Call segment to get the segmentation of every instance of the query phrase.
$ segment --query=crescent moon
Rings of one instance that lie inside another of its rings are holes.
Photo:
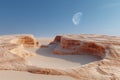
[[[75,25],[79,25],[81,19],[82,13],[80,12],[78,12],[74,14],[72,20],[73,24]]]

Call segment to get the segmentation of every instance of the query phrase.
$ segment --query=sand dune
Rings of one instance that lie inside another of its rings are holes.
[[[60,69],[68,69],[80,67],[82,65],[84,65],[97,60],[100,60],[100,58],[94,56],[88,55],[57,55],[53,53],[53,50],[56,45],[49,45],[48,47],[38,48],[31,48],[27,49],[32,53],[36,53],[38,55],[31,57],[30,57],[26,59],[32,63],[30,64],[34,64],[32,65],[43,68],[47,68]],[[32,74],[27,72],[11,71],[6,71],[2,70],[1,72],[0,70],[0,79],[5,80],[14,80],[12,79],[19,80],[75,80],[71,77],[65,76],[58,76],[48,75],[36,74]],[[53,39],[54,38],[39,38],[38,41],[40,41],[41,45],[46,45],[50,43]],[[7,78],[6,76],[7,74]]]

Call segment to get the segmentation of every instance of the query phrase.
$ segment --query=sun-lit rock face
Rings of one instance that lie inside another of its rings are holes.
[[[104,57],[105,55],[105,46],[99,43],[95,42],[95,40],[96,42],[95,37],[91,39],[90,37],[89,39],[90,36],[93,37],[90,35],[91,36],[86,35],[88,36],[83,35],[85,36],[81,35],[76,36],[78,35],[66,35],[62,36],[58,38],[58,37],[57,35],[53,42],[55,43],[56,42],[60,43],[59,48],[57,46],[54,51],[56,54],[85,54],[85,53],[93,55],[100,57]]]
[[[68,71],[68,75],[76,78],[80,80],[120,80],[120,37],[114,36],[101,35],[91,34],[82,34],[78,35],[61,35],[58,39],[58,36],[57,35],[52,43],[57,44],[57,45],[54,49],[54,53],[57,54],[63,54],[65,55],[70,54],[74,55],[79,54],[87,54],[97,56],[102,58],[102,60],[98,61],[92,62],[81,67],[79,67],[75,69],[72,69],[69,73]],[[57,39],[59,40],[56,40]]]
[[[103,57],[102,58],[106,56],[106,54],[109,50],[109,47],[116,47],[117,50],[117,46],[119,48],[118,46],[120,45],[120,40],[119,40],[120,38],[119,37],[111,36],[103,35],[87,34],[83,34],[79,35],[64,35],[58,38],[60,39],[58,40],[56,40],[58,37],[57,35],[52,43],[56,43],[59,45],[54,49],[54,53],[57,54],[87,54],[94,55],[99,57]]]
[[[39,47],[40,45],[40,43],[32,36],[34,35],[27,35],[19,36],[19,35],[15,37],[17,38],[12,39],[11,42],[13,43],[20,44],[18,45],[22,44],[23,46],[28,48],[29,47]]]

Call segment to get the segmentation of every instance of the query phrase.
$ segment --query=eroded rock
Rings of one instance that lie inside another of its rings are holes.
[[[21,35],[16,35],[16,37],[10,41],[12,42],[10,43],[14,43],[20,45],[22,44],[23,46],[28,48],[30,47],[34,48],[32,47],[39,47],[40,45],[40,43],[32,36],[34,35],[27,35],[19,36]]]
[[[14,35],[0,36],[0,70],[10,70],[25,71],[37,74],[57,75],[64,75],[73,77],[79,80],[120,80],[120,37],[112,36],[101,35],[87,34],[82,34],[80,35],[69,35],[57,36],[51,44],[55,44],[57,45],[54,49],[54,53],[57,54],[65,54],[63,55],[70,54],[74,54],[72,55],[81,54],[87,54],[97,56],[102,58],[102,60],[89,63],[90,64],[83,65],[76,68],[68,69],[60,70],[62,69],[43,68],[38,67],[30,64],[25,58],[29,55],[30,56],[34,55],[30,53],[24,48],[26,48],[33,47],[31,48],[37,47],[39,43],[37,41],[34,37],[32,37],[29,35]]]
[[[76,69],[72,69],[70,72],[69,70],[67,75],[74,77],[80,80],[120,80],[120,37],[114,36],[101,35],[89,34],[82,34],[80,35],[65,35],[61,36],[59,40],[56,41],[57,36],[55,39],[53,42],[53,43],[57,43],[57,45],[54,50],[54,53],[57,54],[65,54],[63,55],[69,54],[70,56],[70,54],[74,55],[79,54],[87,54],[97,56],[102,58],[102,60],[93,62],[82,66]]]
[[[29,35],[24,35],[26,36],[22,35],[7,35],[3,36],[0,36],[0,69],[5,70],[20,70],[25,71],[29,68],[27,68],[29,64],[28,61],[25,60],[26,57],[34,56],[36,54],[32,53],[31,53],[24,48],[29,47],[34,47],[38,46],[36,43],[35,39]],[[22,42],[18,42],[20,41],[24,41]],[[22,37],[22,40],[21,39]]]

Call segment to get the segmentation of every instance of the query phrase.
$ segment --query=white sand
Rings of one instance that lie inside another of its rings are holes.
[[[53,68],[65,69],[68,68],[66,69],[71,68],[75,68],[80,66],[83,65],[87,64],[93,61],[99,60],[101,59],[94,56],[88,55],[57,55],[53,53],[53,48],[54,50],[55,45],[51,45],[47,48],[43,48],[30,50],[38,54],[37,56],[28,58],[28,60],[32,62],[32,64],[40,67]],[[49,44],[47,43],[53,40],[52,38],[43,38],[38,41],[42,42],[42,44]]]
[[[40,67],[53,68],[65,69],[68,68],[66,69],[71,68],[75,68],[85,64],[89,63],[93,61],[99,60],[100,59],[94,56],[86,55],[58,55],[54,54],[52,49],[54,48],[51,48],[55,46],[51,46],[50,48],[43,48],[36,50],[36,49],[32,52],[36,52],[38,55],[37,56],[28,58],[29,62],[30,60],[32,64]]]
[[[100,60],[100,59],[93,56],[87,55],[56,55],[53,53],[53,49],[55,46],[56,45],[53,45],[49,46],[49,48],[45,48],[35,49],[29,50],[36,53],[39,55],[32,57],[28,58],[29,62],[30,60],[32,64],[36,66],[48,68],[55,68],[62,69],[75,68],[85,64],[89,63],[93,61]],[[0,80],[74,80],[73,78],[65,76],[57,76],[47,75],[33,74],[26,72],[10,71],[0,71]],[[43,44],[47,44],[53,39],[51,38],[40,38],[39,42],[40,41]]]

